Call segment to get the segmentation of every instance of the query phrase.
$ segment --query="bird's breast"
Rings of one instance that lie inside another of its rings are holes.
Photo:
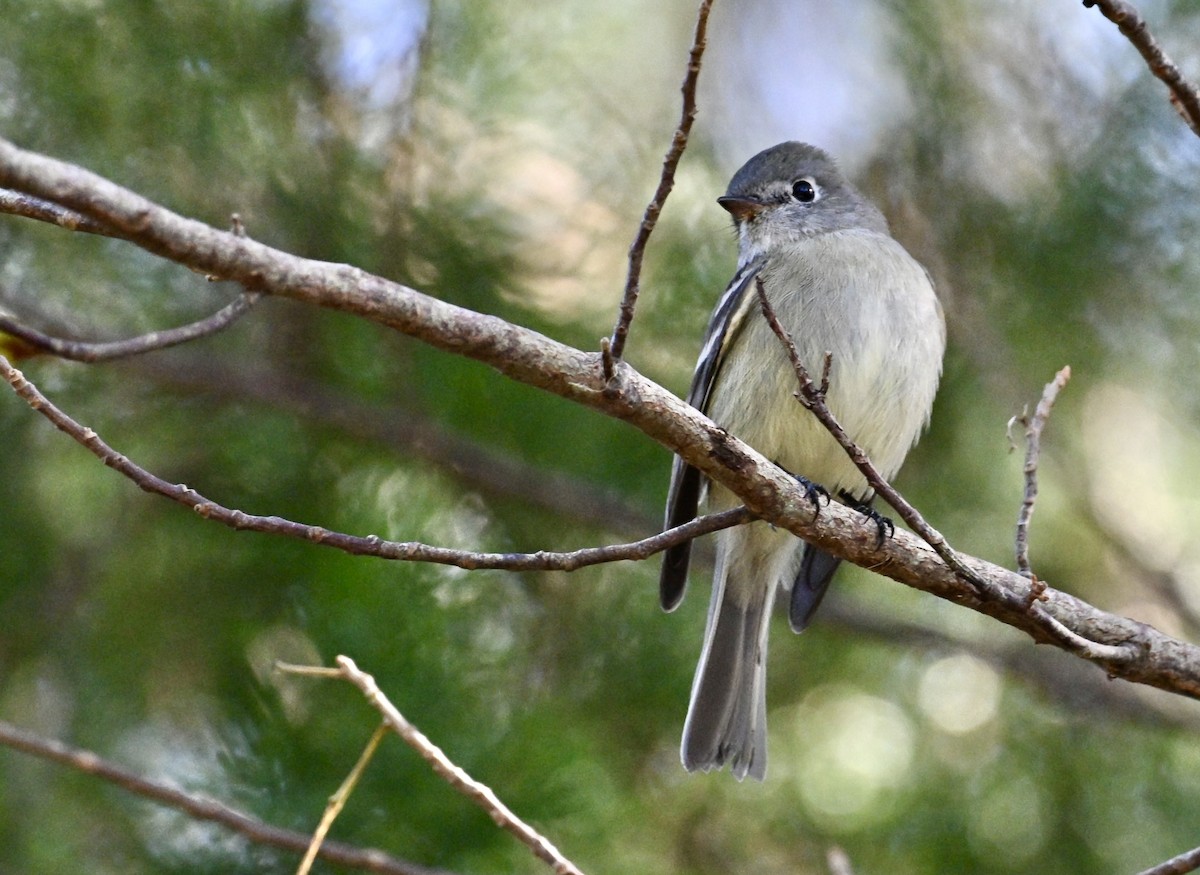
[[[891,237],[873,232],[833,234],[776,247],[760,274],[767,296],[812,380],[820,382],[826,353],[832,354],[827,403],[836,418],[887,478],[894,474],[926,422],[940,374],[944,332],[936,297],[924,270]],[[793,397],[800,384],[785,348],[762,315],[756,292],[749,291],[727,340],[707,412],[717,422],[785,468],[831,488],[865,493],[865,481],[822,424]]]

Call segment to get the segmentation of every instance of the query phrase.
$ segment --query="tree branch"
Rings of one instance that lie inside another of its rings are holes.
[[[69,767],[109,782],[129,792],[181,811],[192,817],[222,825],[256,843],[302,855],[309,845],[311,836],[263,823],[222,803],[190,795],[180,790],[148,780],[103,759],[93,752],[43,738],[0,720],[0,745]],[[323,859],[339,865],[389,875],[454,875],[446,870],[433,869],[393,857],[379,850],[358,848],[341,842],[326,842],[318,854]]]
[[[350,658],[344,655],[336,657],[337,669],[279,664],[281,670],[304,675],[337,677],[348,681],[359,689],[372,707],[380,713],[389,727],[407,744],[429,763],[433,770],[451,786],[484,810],[496,824],[513,835],[559,875],[582,875],[581,871],[548,840],[511,811],[488,786],[476,780],[449,759],[447,755],[403,716],[380,689],[372,676],[360,670]]]
[[[1138,873],[1136,875],[1184,875],[1200,869],[1200,846]]]
[[[912,621],[871,607],[834,592],[821,607],[821,621],[859,637],[868,637],[905,652],[944,653],[968,653],[992,667],[997,673],[1025,684],[1066,719],[1083,726],[1097,720],[1121,720],[1133,725],[1157,729],[1170,728],[1194,732],[1200,731],[1200,712],[1191,708],[1180,708],[1177,699],[1163,697],[1158,704],[1148,701],[1147,690],[1138,685],[1118,684],[1068,652],[1051,653],[1026,647],[1020,642],[1002,642],[949,632],[935,625]]]
[[[32,219],[56,225],[69,230],[122,239],[126,239],[110,227],[78,212],[67,209],[55,203],[17,191],[0,188],[0,212]]]
[[[1083,5],[1089,8],[1095,6],[1107,18],[1112,21],[1143,57],[1153,75],[1169,87],[1171,103],[1193,131],[1200,137],[1200,92],[1195,85],[1186,79],[1176,64],[1160,47],[1137,8],[1126,0],[1083,0]]]
[[[169,384],[218,392],[314,417],[317,423],[340,428],[355,436],[392,445],[398,440],[463,477],[474,488],[491,488],[506,496],[515,495],[589,522],[627,532],[654,526],[654,520],[641,519],[636,508],[607,495],[588,496],[588,486],[570,478],[548,475],[448,433],[431,423],[415,424],[410,410],[380,410],[377,405],[357,405],[311,381],[293,385],[286,383],[287,375],[244,368],[212,370],[212,363],[198,359],[176,366],[159,359],[148,372]],[[1130,694],[1133,688],[1114,686],[1082,666],[1061,679],[1041,658],[952,639],[931,629],[907,626],[893,617],[884,621],[860,610],[844,609],[835,598],[824,607],[824,619],[901,646],[915,645],[930,649],[969,649],[1004,672],[1022,676],[1037,684],[1051,701],[1086,705],[1136,721],[1151,718],[1194,729],[1195,723],[1171,719],[1172,715],[1147,710],[1144,702]],[[682,538],[700,534],[704,530],[695,521],[676,533]],[[541,478],[546,488],[526,489],[527,482]],[[616,548],[593,548],[593,555]],[[490,480],[498,469],[502,469],[495,483]],[[714,526],[723,521],[719,516],[710,520]],[[731,511],[729,519],[737,519],[739,511]],[[639,558],[630,553],[620,558]],[[646,540],[653,544],[659,536]]]
[[[112,448],[93,430],[82,425],[51,402],[32,382],[0,355],[0,376],[38,413],[144,491],[161,496],[188,507],[201,516],[236,529],[279,535],[339,549],[353,555],[364,555],[393,560],[426,562],[456,566],[467,570],[498,569],[514,571],[550,570],[571,571],[587,566],[621,560],[640,560],[696,537],[749,521],[753,517],[744,506],[701,517],[669,530],[632,543],[580,549],[572,552],[486,553],[435,546],[417,542],[394,542],[371,536],[355,536],[274,516],[260,516],[225,507],[183,484],[173,484],[152,473]]]
[[[354,268],[300,258],[180,216],[81,168],[21,149],[0,138],[0,185],[54,201],[112,226],[144,249],[195,270],[240,282],[245,288],[358,315],[450,352],[483,361],[510,378],[550,392],[633,425],[739,496],[754,516],[788,530],[832,554],[908,585],[989,615],[1026,632],[1037,641],[1053,643],[1089,659],[1114,676],[1200,698],[1200,648],[1168,637],[1152,627],[1104,612],[1049,586],[1041,596],[1041,608],[1055,623],[1082,640],[1113,648],[1108,651],[1075,647],[1024,608],[1031,582],[1016,573],[972,557],[959,556],[971,572],[1011,595],[1003,600],[985,599],[944,564],[921,540],[901,530],[878,545],[875,528],[856,511],[833,503],[814,519],[806,494],[787,473],[672,394],[621,362],[610,381],[604,378],[599,355],[576,350],[533,331],[420,294],[414,290]]]
[[[602,346],[605,379],[612,378],[614,363],[621,360],[640,290],[640,274],[646,246],[667,198],[673,188],[676,169],[684,151],[697,113],[696,91],[703,53],[705,49],[707,23],[713,0],[701,0],[697,15],[693,41],[685,78],[681,88],[683,99],[681,117],[664,160],[658,186],[645,211],[629,253],[629,265],[625,289],[611,340]]]
[[[156,331],[125,340],[106,342],[90,342],[62,339],[36,330],[13,318],[0,313],[0,330],[21,340],[35,351],[79,362],[93,363],[131,357],[183,344],[218,333],[231,325],[252,309],[262,295],[255,293],[242,293],[232,302],[208,317],[173,329]]]
[[[296,875],[308,875],[332,825],[342,810],[385,736],[387,732],[387,722],[380,724],[372,735],[355,765],[334,794],[329,799],[325,809],[297,871]]]

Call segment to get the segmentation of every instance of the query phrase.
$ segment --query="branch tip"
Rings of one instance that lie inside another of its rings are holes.
[[[17,338],[37,352],[72,361],[87,363],[98,363],[136,356],[176,346],[213,335],[229,327],[249,312],[261,298],[261,293],[243,292],[233,301],[208,317],[176,328],[152,332],[120,341],[92,342],[62,339],[36,330],[9,316],[0,313],[0,331]],[[218,278],[209,276],[210,281]]]
[[[1038,493],[1038,468],[1040,459],[1041,435],[1048,421],[1058,395],[1070,379],[1071,373],[1070,365],[1066,365],[1057,372],[1052,380],[1045,385],[1042,396],[1031,417],[1028,413],[1028,406],[1024,408],[1021,415],[1009,421],[1009,439],[1012,443],[1011,428],[1014,421],[1024,426],[1027,447],[1024,465],[1025,489],[1016,527],[1015,548],[1018,573],[1032,580],[1036,580],[1031,568],[1028,551],[1029,528]]]

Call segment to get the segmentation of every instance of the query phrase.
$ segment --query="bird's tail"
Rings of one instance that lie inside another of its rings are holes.
[[[740,780],[747,775],[762,781],[766,765],[766,717],[765,680],[768,624],[777,586],[773,576],[764,580],[758,563],[731,561],[731,554],[740,554],[719,538],[717,563],[703,649],[694,680],[681,748],[681,758],[686,769],[708,771],[730,763],[733,775]]]

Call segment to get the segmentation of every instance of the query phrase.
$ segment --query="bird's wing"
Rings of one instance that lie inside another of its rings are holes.
[[[687,399],[688,404],[702,411],[706,411],[710,395],[729,343],[749,308],[747,295],[753,293],[754,283],[766,260],[760,256],[739,269],[719,300],[710,319]],[[666,507],[665,528],[672,528],[695,518],[703,485],[701,472],[675,456]],[[686,584],[691,545],[689,541],[669,548],[665,553],[660,576],[660,601],[664,610],[672,611],[682,599]]]

